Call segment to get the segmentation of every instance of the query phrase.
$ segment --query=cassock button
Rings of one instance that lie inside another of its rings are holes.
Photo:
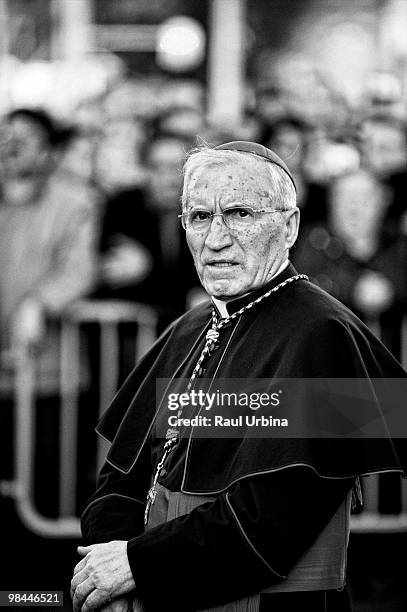
[[[166,468],[162,468],[160,472],[160,476],[164,478],[167,474],[168,472]]]
[[[198,376],[202,376],[206,371],[206,368],[204,368],[200,367],[198,371]]]

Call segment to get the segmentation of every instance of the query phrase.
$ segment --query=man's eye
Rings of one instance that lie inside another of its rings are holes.
[[[210,213],[206,211],[196,210],[197,211],[192,211],[190,214],[190,220],[193,224],[193,222],[205,221],[209,219],[211,215],[210,214]]]
[[[228,218],[238,220],[247,220],[253,217],[253,214],[251,210],[247,208],[239,207],[234,207],[236,208],[227,209],[229,210],[225,211],[228,217]]]

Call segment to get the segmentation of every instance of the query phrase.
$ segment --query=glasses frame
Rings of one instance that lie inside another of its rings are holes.
[[[231,207],[220,212],[212,212],[196,209],[200,212],[208,212],[209,216],[209,223],[207,229],[208,231],[211,226],[214,217],[218,216],[222,217],[222,220],[226,228],[230,231],[232,231],[224,217],[224,213],[228,211],[238,209],[247,210],[254,214],[255,217],[257,214],[285,212],[295,209],[261,209],[257,210],[249,206],[234,206],[236,207]],[[181,220],[182,226],[185,231],[192,228],[187,227],[185,220],[189,213],[183,213],[176,216]],[[201,230],[192,230],[193,231],[203,231]]]

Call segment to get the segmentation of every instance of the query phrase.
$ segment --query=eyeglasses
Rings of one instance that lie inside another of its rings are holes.
[[[213,217],[217,216],[221,216],[226,227],[232,231],[238,231],[246,228],[253,224],[256,220],[257,215],[261,214],[278,213],[284,212],[289,209],[275,209],[267,210],[263,209],[259,210],[246,206],[244,207],[241,206],[237,207],[231,207],[226,209],[221,212],[217,213],[199,209],[195,209],[177,216],[181,219],[182,227],[186,230],[191,230],[197,232],[208,230],[211,225]]]

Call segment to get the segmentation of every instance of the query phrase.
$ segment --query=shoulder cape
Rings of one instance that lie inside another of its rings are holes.
[[[407,374],[384,346],[355,315],[340,303],[310,282],[301,280],[286,287],[241,316],[229,336],[228,343],[218,351],[206,375],[226,379],[242,379],[250,375],[251,379],[351,379],[365,380],[371,395],[365,402],[353,402],[355,411],[369,410],[368,420],[380,423],[379,434],[372,437],[336,437],[333,429],[327,437],[275,438],[256,438],[244,433],[237,438],[197,438],[192,428],[188,442],[182,477],[182,490],[187,493],[210,494],[224,491],[238,480],[299,465],[309,467],[322,477],[345,478],[387,471],[406,473],[402,440],[392,440],[389,434],[381,401],[370,383],[371,379],[392,379],[405,382]],[[187,313],[168,328],[132,373],[116,396],[98,425],[97,432],[112,444],[106,460],[120,472],[129,473],[135,465],[145,444],[149,444],[152,429],[161,413],[156,396],[156,379],[172,379],[193,368],[203,346],[211,320],[211,304],[205,304]],[[305,394],[296,404],[296,414],[306,420],[315,408]],[[258,293],[262,293],[297,272],[290,266]],[[231,305],[236,310],[244,303],[244,298]]]

